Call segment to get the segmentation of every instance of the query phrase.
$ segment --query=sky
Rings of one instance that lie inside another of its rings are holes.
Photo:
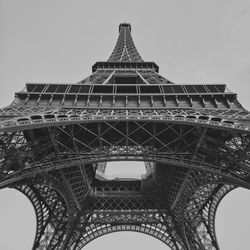
[[[244,0],[149,0],[108,0],[104,1],[90,0],[36,0],[0,0],[0,106],[4,107],[11,103],[15,92],[22,90],[27,82],[63,83],[76,83],[91,74],[91,66],[97,61],[106,61],[113,49],[118,36],[118,25],[122,22],[129,22],[132,26],[132,35],[139,53],[145,61],[155,61],[160,67],[160,74],[172,81],[178,83],[226,83],[230,90],[237,93],[241,103],[246,109],[250,109],[249,91],[250,79],[250,0]],[[30,249],[34,238],[35,216],[29,201],[16,191],[7,189],[0,191],[0,249],[11,250],[25,250]],[[250,193],[246,190],[239,189],[234,191],[225,198],[219,208],[216,220],[216,229],[221,250],[247,249],[248,243],[248,233],[250,225],[249,211],[250,207]],[[148,236],[129,233],[118,233],[101,237],[87,245],[85,249],[117,249],[117,243],[120,250],[142,246],[145,250],[154,248],[161,249],[167,249],[162,243]]]

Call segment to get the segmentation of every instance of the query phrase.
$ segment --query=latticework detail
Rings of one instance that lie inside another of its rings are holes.
[[[132,231],[144,233],[157,238],[174,250],[219,250],[215,232],[214,221],[217,207],[224,196],[236,187],[250,188],[250,114],[240,105],[235,93],[229,91],[224,84],[201,85],[175,84],[160,75],[158,66],[152,62],[143,62],[131,38],[131,26],[125,23],[119,26],[119,37],[115,48],[107,62],[98,62],[92,66],[93,74],[75,84],[52,84],[32,83],[26,84],[26,89],[17,93],[12,104],[0,110],[0,188],[11,187],[19,190],[29,198],[35,209],[37,220],[37,228],[33,249],[80,250],[89,242],[102,235],[118,231]],[[105,178],[106,163],[110,161],[141,161],[145,163],[146,174],[137,179],[129,178]]]
[[[119,36],[115,47],[113,52],[108,60],[110,62],[120,61],[121,62],[141,62],[143,61],[136,48],[133,41],[131,34],[131,28],[130,24],[128,24],[124,23],[119,26]]]

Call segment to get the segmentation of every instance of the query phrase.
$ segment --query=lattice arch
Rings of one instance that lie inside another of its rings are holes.
[[[140,233],[151,236],[159,240],[165,244],[172,250],[176,250],[181,249],[181,244],[177,242],[173,242],[170,236],[165,232],[160,230],[160,228],[145,225],[141,226],[135,225],[113,225],[115,226],[107,225],[103,225],[98,230],[98,228],[88,233],[81,241],[81,242],[73,247],[72,250],[79,250],[95,239],[105,235],[117,232],[135,232]]]
[[[67,190],[55,177],[51,176],[45,179],[41,177],[33,183],[26,185],[14,186],[14,189],[18,190],[28,198],[33,206],[36,216],[36,232],[34,242],[32,249],[35,250],[58,249],[62,249],[66,242],[69,228],[72,223],[72,218],[74,209],[72,200]]]

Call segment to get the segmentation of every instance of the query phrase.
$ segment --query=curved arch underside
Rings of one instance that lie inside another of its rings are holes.
[[[37,216],[37,229],[35,243],[33,249],[81,249],[90,242],[99,237],[113,232],[124,231],[131,231],[143,233],[152,236],[161,241],[173,250],[178,249],[191,249],[195,246],[195,249],[219,249],[216,238],[214,224],[215,213],[221,199],[235,187],[226,185],[221,187],[215,196],[206,205],[199,215],[199,220],[189,207],[185,213],[185,221],[192,221],[194,225],[185,224],[185,228],[190,234],[183,235],[184,232],[178,231],[178,222],[174,221],[175,216],[166,210],[134,210],[127,211],[115,210],[111,211],[95,210],[87,210],[79,212],[77,221],[73,223],[69,221],[68,215],[62,201],[57,204],[50,203],[51,195],[58,201],[63,197],[49,188],[49,195],[44,193],[43,198],[43,204],[40,208],[34,194],[35,187],[23,187],[18,189],[29,197],[34,206]],[[213,185],[208,185],[201,189],[193,195],[198,199],[196,208],[204,205],[204,190],[211,189]],[[196,231],[190,236],[191,228],[196,228]],[[40,190],[45,187],[41,184]],[[184,237],[189,237],[188,241]]]
[[[249,135],[242,131],[223,129],[217,130],[210,126],[158,121],[99,121],[69,124],[18,131],[6,131],[1,134],[1,145],[0,188],[13,187],[18,189],[30,199],[35,209],[37,218],[37,230],[33,249],[80,249],[90,241],[102,235],[117,231],[136,231],[148,234],[157,238],[174,250],[185,249],[219,249],[214,228],[214,220],[217,207],[222,198],[235,187],[241,187],[250,188],[249,179]],[[96,178],[95,172],[100,162],[113,161],[118,160],[137,160],[155,163],[153,170],[149,172],[143,180],[123,180],[105,181]]]

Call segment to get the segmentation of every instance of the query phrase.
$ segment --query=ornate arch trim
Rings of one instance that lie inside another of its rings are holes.
[[[86,245],[95,239],[108,234],[118,232],[122,232],[126,231],[142,233],[153,237],[159,240],[165,244],[173,250],[177,250],[182,249],[181,245],[177,243],[175,244],[168,233],[160,230],[159,228],[147,225],[140,225],[142,226],[136,225],[104,225],[99,228],[86,233],[83,235],[81,241],[77,245],[72,248],[75,250],[79,250],[83,248]]]

